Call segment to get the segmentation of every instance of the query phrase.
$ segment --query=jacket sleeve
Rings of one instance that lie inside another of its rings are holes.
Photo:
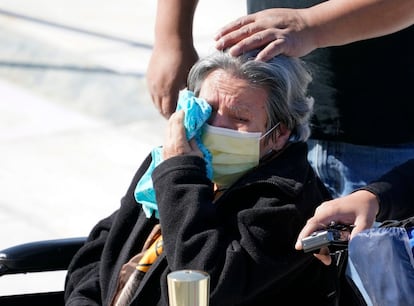
[[[101,296],[99,274],[101,256],[111,225],[112,220],[115,218],[115,214],[99,222],[94,228],[88,238],[84,246],[76,253],[69,266],[65,286],[65,299],[66,305],[101,305]]]
[[[95,225],[88,237],[87,241],[75,255],[69,266],[65,282],[65,305],[87,306],[102,305],[108,298],[108,290],[110,273],[113,272],[106,269],[108,265],[112,266],[117,257],[124,241],[128,236],[127,230],[121,232],[118,228],[129,228],[133,226],[135,221],[127,217],[131,215],[131,211],[135,212],[139,210],[134,198],[134,190],[137,183],[147,168],[151,159],[149,155],[135,174],[126,194],[122,199],[121,204],[121,208],[108,217],[102,220]],[[105,254],[104,249],[110,248],[112,256]],[[118,235],[125,233],[122,237]],[[107,261],[109,256],[111,261]]]
[[[377,217],[377,221],[383,221],[389,219],[404,219],[414,215],[414,159],[411,159],[406,162],[396,167],[385,174],[382,177],[361,189],[367,190],[377,195],[380,206],[380,211]]]
[[[258,296],[264,291],[269,291],[271,287],[283,291],[294,278],[314,259],[312,255],[294,251],[294,242],[299,231],[304,223],[304,219],[293,204],[287,200],[282,202],[275,194],[274,188],[264,188],[259,192],[245,187],[242,194],[238,191],[232,194],[238,194],[230,200],[224,199],[230,192],[220,198],[220,213],[217,203],[213,203],[213,190],[211,181],[206,177],[204,161],[200,158],[179,156],[165,161],[153,172],[153,179],[160,215],[160,220],[164,241],[164,251],[171,270],[188,269],[199,269],[210,273],[211,305],[236,305]],[[307,279],[308,283],[312,283],[312,279]]]

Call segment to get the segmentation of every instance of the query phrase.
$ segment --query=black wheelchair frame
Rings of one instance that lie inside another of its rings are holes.
[[[18,245],[0,251],[0,277],[5,275],[16,274],[23,274],[37,272],[42,272],[66,270],[73,256],[86,241],[86,237],[78,237],[74,238],[37,241]],[[63,291],[52,291],[50,292],[20,294],[4,296],[0,296],[0,305],[17,306],[23,305],[40,306],[46,306],[51,305],[55,306],[64,305]]]
[[[0,277],[9,274],[23,274],[37,272],[42,272],[66,270],[75,254],[82,246],[86,241],[87,237],[78,237],[63,239],[47,240],[31,242],[14,246],[0,251]],[[20,294],[4,296],[0,296],[0,305],[15,306],[57,306],[64,305],[64,290],[38,293]],[[345,277],[344,268],[347,256],[347,249],[333,254],[333,258],[338,270],[338,280],[341,290],[340,295],[341,297],[337,303],[337,306],[366,306],[364,301],[357,288]]]

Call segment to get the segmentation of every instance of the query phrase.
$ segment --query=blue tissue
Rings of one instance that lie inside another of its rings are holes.
[[[184,90],[180,92],[176,110],[176,111],[183,110],[185,114],[183,124],[186,132],[186,136],[188,140],[195,138],[197,144],[203,154],[206,165],[206,169],[208,178],[212,179],[212,158],[210,153],[201,140],[201,134],[203,126],[210,116],[212,110],[210,105],[203,99],[196,97],[192,91]],[[150,218],[155,212],[155,217],[159,219],[159,215],[151,176],[153,171],[162,161],[162,147],[156,147],[151,151],[152,161],[149,167],[137,184],[135,191],[135,200],[142,205],[147,218]]]

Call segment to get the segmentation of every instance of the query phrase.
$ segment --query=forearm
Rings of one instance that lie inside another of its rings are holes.
[[[194,13],[197,6],[198,0],[158,0],[155,27],[155,43],[168,43],[172,41],[190,40],[192,43],[192,34]]]
[[[330,0],[309,8],[301,10],[303,18],[307,26],[314,29],[313,34],[316,43],[318,47],[323,47],[347,44],[352,42],[376,37],[392,33],[414,24],[414,0],[355,0],[351,1],[347,0]]]
[[[399,219],[408,217],[414,215],[414,195],[412,191],[414,187],[414,158],[395,168],[376,181],[363,188],[377,195],[379,202],[380,211],[377,217],[380,222],[386,219]]]

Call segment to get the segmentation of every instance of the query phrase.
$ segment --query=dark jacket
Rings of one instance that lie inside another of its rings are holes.
[[[331,197],[307,162],[307,148],[303,142],[291,145],[276,157],[265,162],[237,182],[214,202],[213,184],[206,176],[204,159],[194,156],[179,156],[166,160],[155,169],[152,176],[158,204],[165,250],[145,276],[132,304],[145,306],[158,305],[168,305],[167,274],[172,271],[182,269],[204,270],[210,274],[210,305],[250,305],[255,306],[276,304],[284,301],[291,305],[324,305],[328,304],[326,296],[334,289],[334,268],[325,266],[311,255],[295,250],[294,245],[298,234],[305,222],[313,213],[317,205]],[[87,242],[75,256],[68,270],[65,297],[67,305],[108,305],[113,296],[121,266],[140,251],[146,238],[158,220],[154,218],[147,219],[140,206],[134,199],[135,186],[151,162],[149,156],[138,170],[117,212],[98,223],[92,231]]]
[[[414,159],[411,159],[390,171],[377,180],[369,184],[368,186],[361,188],[372,192],[377,195],[380,206],[380,210],[376,220],[383,221],[389,219],[404,219],[411,216],[414,216]]]

